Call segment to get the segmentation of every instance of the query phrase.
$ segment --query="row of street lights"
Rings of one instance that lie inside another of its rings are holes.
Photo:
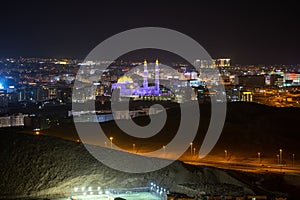
[[[277,160],[277,164],[280,165],[284,164],[283,161],[283,150],[281,149],[279,149],[279,154],[276,155]],[[295,154],[292,154],[292,165],[294,168],[295,162]],[[258,162],[261,163],[261,154],[262,153],[258,152]]]
[[[281,149],[279,149],[279,154],[276,155],[277,159],[277,164],[282,165],[283,163],[283,150]],[[192,159],[196,154],[196,150],[195,146],[193,149],[193,144],[191,141],[190,146],[190,152]],[[224,156],[225,160],[228,160],[228,151],[226,150],[224,150]],[[260,165],[261,161],[261,153],[259,152],[257,154],[258,162]],[[110,137],[110,147],[112,150],[113,146],[113,137]],[[292,166],[294,166],[295,162],[295,154],[292,154]],[[132,144],[132,152],[136,152],[136,144]],[[166,146],[163,146],[163,151],[165,155],[166,152]],[[105,146],[107,147],[107,142],[105,142]]]
[[[283,163],[283,150],[281,149],[279,149],[279,154],[276,155],[277,159],[277,163],[278,165],[282,165]],[[260,165],[261,161],[261,152],[258,152],[257,155],[258,162]],[[228,160],[228,151],[226,150],[224,150],[224,156],[225,160]],[[292,154],[292,166],[296,165],[295,164],[295,154]]]
[[[279,149],[279,154],[275,155],[277,156],[277,164],[282,165],[283,163],[283,150],[281,149]],[[296,165],[295,164],[295,155],[293,152],[292,157],[292,166]]]
[[[196,154],[196,150],[195,146],[193,149],[193,144],[191,141],[190,146],[191,156],[195,156]],[[109,138],[110,140],[110,147],[112,150],[113,146],[113,139],[115,138],[111,137]],[[132,145],[132,152],[136,152],[136,145],[134,142]],[[166,152],[166,146],[164,145],[162,146],[163,150],[164,155]],[[105,143],[105,147],[106,147],[108,146],[106,141]]]

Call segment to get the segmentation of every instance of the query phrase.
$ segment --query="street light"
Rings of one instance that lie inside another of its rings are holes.
[[[257,155],[258,155],[258,162],[260,165],[261,161],[261,153],[259,151]]]
[[[133,144],[133,153],[135,150],[135,144]]]
[[[279,164],[282,164],[282,149],[278,150],[280,151],[279,158]]]
[[[194,157],[196,154],[195,155],[196,149],[197,148],[193,148],[193,153]]]
[[[193,152],[193,143],[191,142],[190,144],[191,156],[193,155],[192,150]]]
[[[112,143],[113,145],[112,140],[113,142],[113,137],[108,138],[110,139],[111,148],[112,150]]]
[[[277,155],[277,163],[278,165],[280,161],[279,156],[277,153],[276,157]]]
[[[107,142],[105,142],[105,146],[107,149]]]
[[[292,154],[292,165],[294,168],[295,160],[295,154]]]
[[[165,155],[166,147],[167,146],[163,146],[163,151]]]
[[[228,155],[228,154],[227,150],[224,151],[225,157],[225,161],[227,159]]]

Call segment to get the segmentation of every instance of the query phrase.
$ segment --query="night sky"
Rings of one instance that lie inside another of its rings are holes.
[[[129,1],[121,3],[117,1],[99,1],[98,3],[86,1],[77,2],[73,1],[67,1],[63,3],[56,1],[23,2],[9,1],[0,3],[0,58],[11,57],[31,57],[84,58],[94,47],[107,38],[122,31],[139,27],[153,26],[173,29],[188,35],[198,41],[210,54],[213,58],[224,57],[230,57],[233,63],[240,64],[295,64],[300,63],[300,10],[296,2],[280,1],[220,1],[198,1],[183,1],[179,4],[172,1],[165,2],[153,1]]]

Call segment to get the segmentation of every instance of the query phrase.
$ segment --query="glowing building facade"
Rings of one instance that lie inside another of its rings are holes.
[[[230,59],[228,58],[220,58],[222,59],[217,59],[213,60],[213,66],[216,67],[230,67]]]
[[[285,73],[284,76],[284,86],[295,86],[300,85],[300,74],[296,73]]]
[[[143,84],[142,88],[129,77],[128,76],[124,76],[119,79],[117,83],[113,84],[112,87],[113,90],[118,89],[120,90],[120,96],[159,96],[162,94],[160,88],[160,83],[159,79],[160,75],[159,64],[158,60],[156,60],[155,65],[155,75],[154,86],[149,86],[148,79],[148,65],[146,59],[144,62]]]

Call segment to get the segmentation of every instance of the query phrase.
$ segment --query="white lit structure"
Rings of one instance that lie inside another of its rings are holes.
[[[29,115],[24,115],[21,113],[17,114],[19,115],[15,115],[0,117],[0,128],[3,127],[9,127],[24,126],[24,117],[28,116]]]

